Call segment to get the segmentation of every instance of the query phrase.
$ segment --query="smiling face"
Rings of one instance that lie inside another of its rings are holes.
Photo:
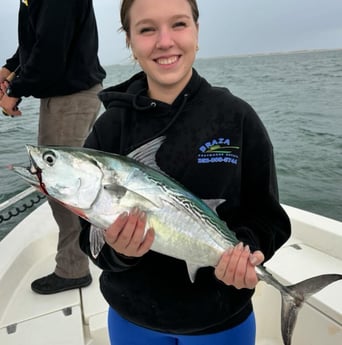
[[[147,76],[150,97],[170,103],[174,100],[186,85],[190,79],[192,74],[192,66],[195,59],[198,43],[198,25],[194,19],[191,7],[188,0],[134,0],[129,11],[129,30],[127,33],[127,42],[131,47],[133,55],[137,60]]]

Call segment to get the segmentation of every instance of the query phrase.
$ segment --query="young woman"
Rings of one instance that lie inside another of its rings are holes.
[[[272,145],[263,124],[250,106],[224,88],[213,87],[192,68],[198,48],[198,8],[195,0],[123,0],[121,7],[121,21],[128,45],[143,71],[122,83],[103,91],[100,96],[107,110],[98,120],[86,142],[86,147],[124,155],[160,135],[167,137],[157,153],[157,164],[165,172],[202,199],[225,199],[216,210],[218,214],[236,234],[241,243],[223,254],[216,267],[205,267],[198,270],[194,284],[190,281],[185,262],[150,250],[155,235],[151,228],[144,237],[146,215],[137,209],[122,215],[105,231],[106,243],[94,262],[103,269],[100,281],[101,290],[110,307],[108,321],[111,345],[161,345],[172,344],[197,345],[216,344],[252,345],[255,341],[255,324],[251,298],[257,282],[255,266],[270,258],[291,234],[289,220],[279,203]],[[84,224],[81,236],[81,247],[91,257],[89,238],[89,224]]]

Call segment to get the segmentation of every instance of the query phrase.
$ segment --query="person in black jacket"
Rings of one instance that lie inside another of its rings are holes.
[[[121,23],[133,55],[143,70],[126,81],[101,92],[100,97],[106,109],[96,122],[85,143],[85,147],[124,155],[160,136],[167,137],[156,154],[156,161],[161,170],[179,182],[194,194],[203,199],[224,199],[215,210],[241,242],[235,248],[228,248],[215,267],[203,267],[198,270],[194,283],[190,281],[185,262],[150,250],[154,237],[154,230],[150,229],[144,234],[146,214],[135,208],[128,214],[124,213],[104,232],[105,244],[96,258],[92,256],[90,237],[90,224],[84,221],[80,239],[81,247],[102,270],[100,288],[109,306],[108,324],[112,345],[175,344],[195,345],[212,344],[218,345],[229,344],[253,345],[255,341],[255,323],[251,299],[258,280],[254,267],[271,258],[275,251],[290,237],[290,222],[279,202],[273,148],[264,125],[250,105],[232,94],[225,88],[211,86],[193,67],[198,43],[198,8],[195,0],[123,0],[121,7]]]
[[[59,145],[82,146],[98,114],[101,103],[96,94],[102,89],[102,82],[106,75],[98,60],[98,33],[92,0],[29,0],[20,2],[19,17],[19,45],[16,52],[0,70],[0,78],[1,86],[0,103],[5,115],[18,116],[22,114],[17,105],[20,98],[32,96],[40,99],[40,108],[38,144],[45,145]],[[59,236],[56,259],[56,267],[53,273],[34,281],[31,286],[36,293],[48,294],[89,285],[92,280],[89,270],[88,257],[80,250],[78,241],[80,230],[78,217],[50,200],[52,210],[59,227]],[[8,80],[10,73],[15,71],[15,79]]]

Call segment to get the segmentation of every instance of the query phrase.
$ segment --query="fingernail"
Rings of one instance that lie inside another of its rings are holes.
[[[249,257],[250,262],[252,265],[256,265],[257,261],[257,259],[252,253]]]
[[[244,249],[245,252],[250,252],[250,250],[249,245],[246,245]]]
[[[124,219],[128,217],[128,213],[126,211],[122,213],[121,213],[119,217],[122,219]]]
[[[237,245],[237,249],[241,250],[243,247],[243,243],[241,242]]]
[[[133,207],[131,211],[131,215],[136,215],[138,212],[138,208],[137,207]]]
[[[145,220],[146,217],[146,213],[142,211],[140,215],[140,219],[143,220]]]

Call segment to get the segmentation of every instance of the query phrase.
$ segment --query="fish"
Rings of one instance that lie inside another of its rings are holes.
[[[26,145],[30,163],[29,167],[11,166],[14,172],[46,196],[58,202],[91,224],[90,239],[92,256],[96,257],[105,243],[103,233],[121,213],[137,207],[147,215],[146,229],[153,227],[156,235],[151,249],[157,252],[180,259],[185,261],[191,282],[195,280],[197,270],[201,267],[216,266],[223,252],[239,242],[234,232],[229,229],[226,223],[220,219],[215,211],[217,206],[225,200],[201,200],[175,180],[166,174],[158,166],[155,158],[157,151],[167,138],[161,136],[141,146],[126,156],[91,149],[57,146],[40,146]],[[284,345],[291,345],[292,336],[299,310],[310,296],[332,283],[342,279],[342,274],[325,274],[310,278],[289,286],[282,285],[262,264],[256,267],[257,278],[278,289],[282,297],[281,320],[281,331]]]

